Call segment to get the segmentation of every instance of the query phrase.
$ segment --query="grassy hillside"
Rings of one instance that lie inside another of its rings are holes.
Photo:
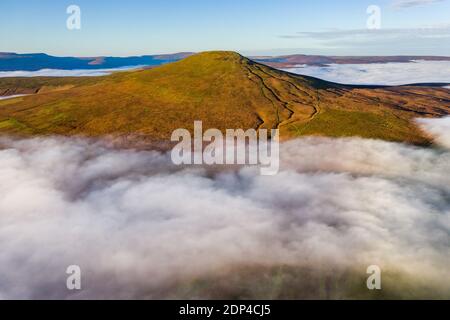
[[[181,61],[148,70],[118,73],[109,76],[96,78],[10,78],[0,79],[0,95],[39,92],[35,95],[8,100],[0,100],[0,133],[20,135],[47,135],[51,134],[119,137],[129,141],[167,141],[175,128],[192,129],[195,120],[202,120],[205,128],[281,128],[282,139],[305,135],[358,136],[419,144],[425,144],[429,141],[410,120],[417,117],[436,117],[450,113],[450,91],[446,89],[421,87],[362,88],[339,85],[312,78],[293,75],[251,61],[233,52],[206,52],[189,57]]]
[[[92,77],[60,77],[62,78],[54,77],[20,77],[16,78],[12,77],[7,78],[0,78],[0,96],[5,96],[21,94],[36,94],[36,93],[60,89],[66,89],[95,82],[98,80]]]

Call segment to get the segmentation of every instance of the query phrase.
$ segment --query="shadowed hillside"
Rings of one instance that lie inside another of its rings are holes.
[[[130,141],[167,141],[174,129],[181,128],[193,129],[194,120],[202,120],[205,128],[280,128],[283,139],[306,135],[343,136],[357,136],[418,144],[429,144],[429,140],[415,125],[412,120],[418,117],[439,117],[450,113],[450,89],[423,87],[368,87],[346,86],[276,70],[249,60],[234,52],[207,52],[192,56],[180,61],[152,69],[117,73],[109,76],[96,78],[10,78],[0,79],[0,94],[39,93],[35,95],[0,101],[0,133],[20,135],[44,135],[55,134],[97,137],[106,135]]]

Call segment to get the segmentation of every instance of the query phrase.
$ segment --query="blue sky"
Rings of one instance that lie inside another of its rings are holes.
[[[253,55],[299,53],[312,54],[334,54],[338,55],[413,54],[450,55],[450,1],[442,0],[289,0],[77,0],[68,1],[40,0],[0,0],[0,51],[27,53],[34,52],[43,52],[55,55],[70,55],[83,56],[114,55],[121,56],[178,52],[182,51],[233,50]],[[81,8],[81,30],[67,30],[66,25],[66,8],[73,3]],[[368,32],[366,22],[368,18],[367,7],[373,4],[381,7],[381,30]]]

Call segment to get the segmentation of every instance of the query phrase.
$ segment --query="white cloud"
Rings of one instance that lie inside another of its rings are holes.
[[[0,147],[0,297],[7,298],[156,298],[186,296],[193,287],[177,286],[178,281],[189,284],[193,278],[218,279],[229,269],[235,270],[247,266],[282,266],[307,267],[320,274],[321,270],[360,270],[364,276],[366,266],[376,264],[389,272],[407,277],[415,289],[422,280],[435,295],[445,295],[450,288],[450,202],[450,152],[371,140],[310,138],[286,142],[281,147],[281,172],[273,177],[260,176],[258,168],[210,169],[196,167],[178,168],[171,165],[168,156],[158,153],[111,149],[103,144],[77,139],[57,139],[12,140],[1,138]],[[82,291],[75,294],[65,290],[65,268],[73,263],[82,267]],[[236,284],[227,292],[233,296],[245,288],[247,278],[233,274],[223,282]],[[408,294],[409,290],[402,291],[401,279],[397,277],[394,286],[399,288],[400,295]],[[257,298],[269,293],[254,291],[250,296]],[[303,284],[293,289],[308,295]],[[389,291],[387,275],[383,281],[387,295]],[[203,297],[208,297],[208,286],[204,286]],[[219,296],[226,293],[214,291]]]
[[[143,66],[133,66],[131,67],[126,67],[106,69],[79,70],[81,69],[73,70],[44,69],[37,71],[0,71],[0,78],[9,77],[37,77],[41,76],[56,77],[90,77],[103,76],[108,75],[114,72],[121,71],[136,69]]]
[[[384,28],[373,30],[365,28],[366,29],[336,29],[320,31],[308,31],[298,32],[293,35],[285,35],[280,37],[285,38],[289,38],[293,39],[298,38],[308,38],[318,40],[333,40],[335,44],[346,39],[351,39],[355,41],[367,42],[378,41],[388,38],[391,39],[395,39],[403,37],[411,37],[409,36],[425,38],[430,37],[434,38],[449,37],[450,35],[450,25],[446,24],[440,25],[426,26],[415,28]]]
[[[393,6],[397,8],[406,8],[418,6],[428,5],[437,3],[445,1],[446,0],[394,0],[393,2]]]
[[[298,32],[290,35],[282,35],[281,38],[292,40],[292,44],[299,40],[299,44],[304,43],[312,43],[314,47],[319,48],[333,52],[348,52],[343,55],[353,54],[357,51],[364,55],[411,55],[412,52],[415,55],[447,55],[450,49],[450,25],[446,24],[439,24],[435,25],[412,28],[383,28],[375,30],[363,29],[337,29],[311,32],[307,31]]]
[[[349,65],[343,64],[332,64],[328,66],[300,66],[296,68],[284,69],[287,71],[299,74],[311,76],[326,80],[340,83],[353,84],[382,85],[398,85],[420,83],[450,83],[450,61],[415,61],[417,62],[405,63],[365,64],[353,64]]]
[[[444,147],[450,148],[450,117],[445,117],[440,119],[419,119],[417,120],[419,124],[423,129],[429,133],[435,138],[436,142]]]

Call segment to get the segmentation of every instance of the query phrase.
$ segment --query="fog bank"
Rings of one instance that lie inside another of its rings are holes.
[[[450,148],[450,118],[448,115],[447,117],[436,119],[428,119],[424,118],[420,119],[416,119],[420,127],[434,138],[436,143],[446,148]]]
[[[0,298],[160,298],[177,295],[177,283],[189,283],[190,279],[215,276],[242,266],[266,267],[286,265],[295,268],[365,271],[366,266],[377,264],[384,270],[423,281],[437,292],[446,292],[450,285],[450,151],[425,149],[374,140],[309,138],[286,142],[281,147],[281,172],[273,177],[260,176],[258,168],[238,168],[214,171],[199,167],[178,168],[173,166],[166,154],[111,149],[100,142],[58,138],[15,140],[1,138],[0,147]],[[65,289],[66,269],[70,265],[79,265],[82,270],[82,290],[75,293]],[[243,286],[244,278],[232,278]],[[300,286],[297,291],[306,290]]]
[[[93,77],[104,76],[109,75],[115,72],[122,71],[138,69],[144,66],[130,66],[128,67],[124,67],[104,69],[77,69],[71,70],[49,69],[43,69],[36,71],[0,71],[0,78],[13,77]]]
[[[325,66],[313,66],[299,65],[298,67],[285,69],[287,71],[303,75],[313,76],[325,80],[339,83],[365,85],[400,85],[420,83],[450,83],[450,61],[414,61],[416,62],[401,63],[351,64],[332,64]]]

